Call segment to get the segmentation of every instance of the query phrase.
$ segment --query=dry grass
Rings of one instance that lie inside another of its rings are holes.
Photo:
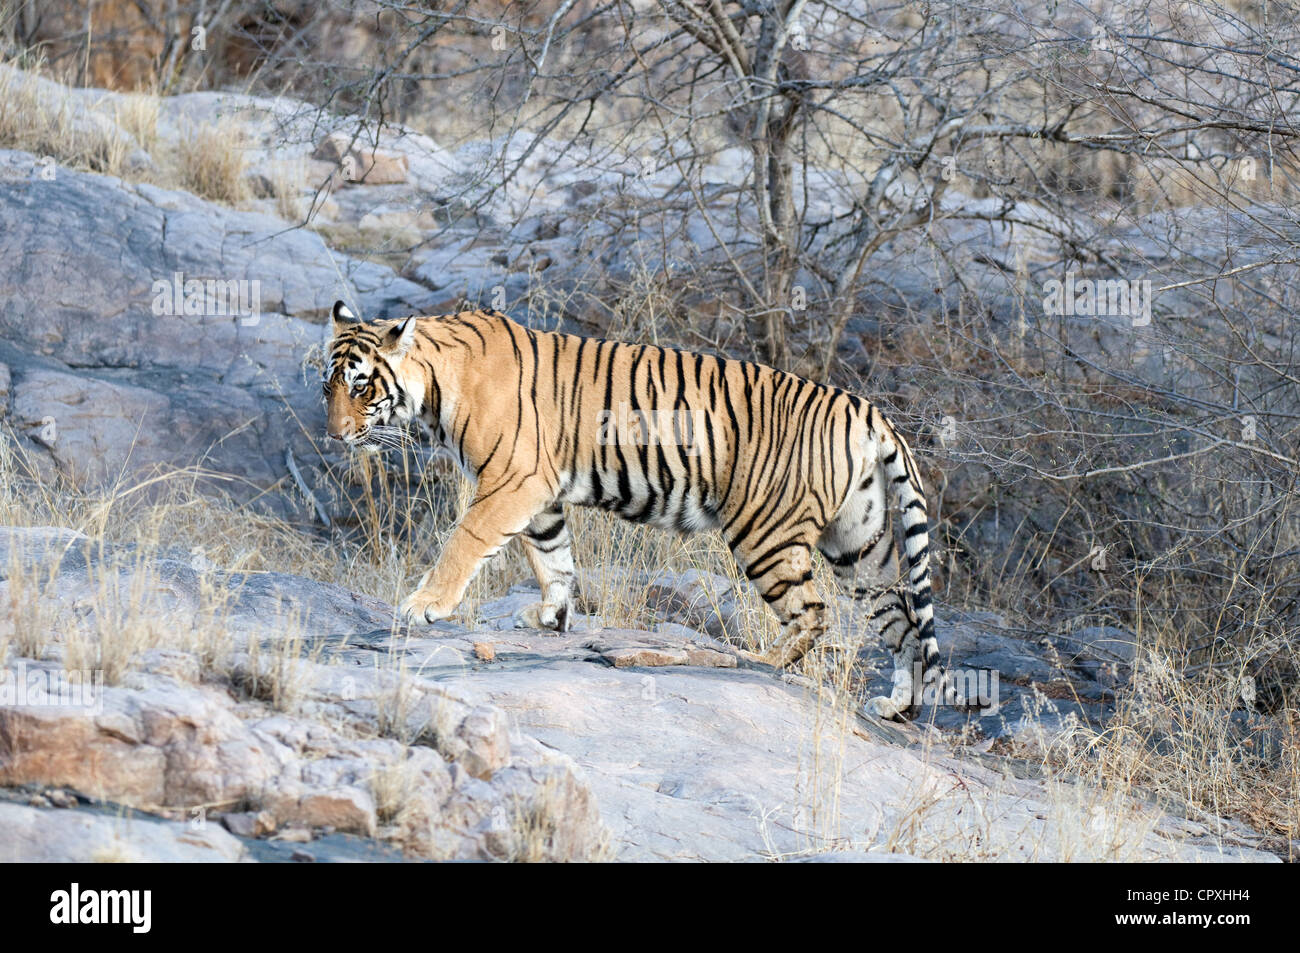
[[[1121,695],[1116,715],[1103,730],[1079,729],[1069,743],[1048,754],[1048,760],[1108,781],[1126,791],[1135,791],[1177,808],[1191,819],[1203,821],[1218,817],[1238,818],[1265,835],[1270,848],[1293,860],[1297,858],[1297,839],[1300,835],[1300,710],[1285,707],[1271,714],[1248,713],[1241,694],[1248,666],[1242,661],[1209,674],[1188,672],[1158,647],[1141,657],[1131,687]]]
[[[801,749],[797,777],[802,832],[808,850],[824,849],[826,845],[842,843],[845,835],[842,825],[844,813],[841,808],[843,781],[848,750],[855,737],[857,712],[862,700],[854,690],[856,650],[837,651],[828,646],[807,655],[801,669],[813,685],[808,689],[813,704],[806,706],[809,722],[800,736],[806,740]],[[839,600],[829,599],[828,628],[835,632],[841,607]],[[833,581],[823,578],[818,581],[821,586],[832,585],[824,592],[834,592]]]
[[[1241,685],[1251,659],[1243,653],[1231,667],[1192,673],[1177,670],[1168,653],[1174,634],[1150,630],[1143,641],[1151,649],[1105,730],[1083,729],[1010,754],[1037,759],[1058,778],[1052,796],[1059,809],[1039,850],[1079,860],[1132,859],[1154,815],[1116,813],[1126,798],[1179,806],[1190,815],[1236,817],[1267,834],[1278,852],[1291,851],[1300,821],[1300,720],[1293,709],[1253,720],[1229,717],[1242,708]],[[204,539],[203,559],[220,569],[289,571],[395,600],[418,579],[452,526],[451,514],[466,501],[468,490],[459,476],[447,473],[413,497],[401,498],[391,468],[379,471],[369,458],[369,489],[358,498],[359,525],[349,541],[327,540],[287,523],[196,494],[193,474],[175,474],[151,501],[127,486],[90,494],[24,480],[13,454],[0,449],[0,521],[9,525],[62,525],[106,542],[134,543],[139,553],[164,552]],[[623,523],[608,514],[577,510],[572,518],[577,564],[588,569],[586,599],[607,624],[645,627],[656,621],[649,587],[657,574],[698,568],[738,583],[749,647],[762,648],[774,630],[769,614],[741,581],[721,541],[707,534],[683,538]],[[119,679],[142,649],[164,643],[197,653],[209,671],[234,648],[220,620],[234,591],[209,579],[192,625],[163,633],[149,619],[158,617],[151,574],[128,563],[103,569],[90,583],[97,605],[86,630],[68,635],[65,663],[71,669],[104,669],[109,683]],[[844,759],[857,715],[852,645],[810,657],[803,671],[816,698],[798,771],[798,810],[810,852],[846,845],[839,807]],[[887,839],[890,848],[937,859],[1005,859],[1022,856],[978,825],[949,823],[945,796],[923,790]],[[6,583],[7,623],[0,631],[17,655],[38,657],[54,641],[54,620],[40,594],[51,584],[47,574],[15,564]],[[271,650],[250,644],[245,691],[283,710],[291,710],[303,693],[297,663],[302,656],[302,627],[292,628]],[[426,742],[436,728],[436,702],[410,690],[400,660],[376,660],[396,675],[394,691],[376,700],[381,734],[409,744]],[[461,616],[472,621],[480,604],[531,576],[521,553],[510,546],[477,577]],[[520,814],[517,860],[536,856],[547,835],[545,812]],[[391,817],[400,814],[400,776],[373,782]],[[831,631],[852,630],[838,600],[830,600]],[[831,593],[835,584],[820,564],[817,582]]]
[[[32,152],[40,159],[51,159],[58,163],[112,175],[122,175],[125,160],[134,143],[131,137],[122,133],[106,100],[85,105],[67,92],[43,92],[31,75],[11,70],[0,61],[0,147]]]
[[[1040,789],[1045,796],[1041,813],[1028,815],[1011,782],[996,782],[988,788],[959,788],[940,774],[918,789],[882,838],[885,849],[939,862],[1135,862],[1152,859],[1151,836],[1165,815],[1159,809],[1142,803],[1130,790],[1099,778],[1047,777]]]
[[[238,593],[232,587],[218,584],[210,574],[203,574],[199,581],[199,607],[192,626],[181,630],[176,640],[177,647],[194,655],[198,661],[201,671],[216,671],[235,650],[235,640],[224,622],[229,607]]]
[[[380,736],[394,739],[405,745],[433,741],[436,731],[436,712],[432,709],[426,713],[419,704],[426,700],[424,694],[414,687],[406,676],[407,672],[404,659],[389,664],[395,677],[391,686],[376,696],[376,730]]]
[[[544,863],[553,853],[555,835],[562,825],[562,805],[556,781],[548,777],[529,798],[516,800],[512,803],[506,860],[512,863]]]
[[[117,684],[142,652],[158,646],[194,653],[204,671],[227,670],[236,643],[223,621],[239,589],[204,569],[247,571],[265,568],[261,558],[309,560],[310,541],[279,520],[244,519],[236,508],[197,495],[193,471],[183,471],[129,485],[114,485],[95,492],[81,492],[67,484],[32,480],[9,440],[0,438],[0,526],[56,526],[83,532],[89,539],[71,544],[90,558],[78,592],[54,592],[58,561],[25,557],[20,546],[11,548],[7,578],[0,585],[3,596],[0,634],[19,656],[39,658],[54,644],[62,647],[64,667],[70,671],[102,671],[107,684]],[[286,711],[294,706],[302,691],[296,660],[302,653],[302,626],[291,608],[281,613],[283,635],[268,658],[254,639],[249,643],[251,693]],[[197,605],[169,604],[168,588],[159,577],[152,557],[179,555],[199,571]],[[81,607],[75,618],[60,619],[57,606],[71,598]],[[191,547],[194,539],[208,540],[210,553]],[[94,551],[106,545],[123,547],[99,558]]]
[[[334,223],[313,221],[310,226],[333,249],[392,268],[400,273],[409,261],[411,250],[420,246],[425,237],[418,228],[401,225],[385,225],[365,229],[351,223]],[[284,213],[293,208],[281,202],[279,208],[281,216],[290,221],[300,221],[304,215],[301,208],[291,218]]]
[[[56,615],[49,597],[54,583],[56,568],[25,564],[18,546],[11,549],[7,578],[3,584],[5,616],[0,621],[0,661],[4,660],[11,645],[18,656],[35,659],[41,658],[56,627]]]
[[[318,659],[307,657],[304,652],[303,628],[298,613],[291,609],[278,610],[273,614],[279,622],[280,633],[268,654],[257,637],[248,639],[246,657],[228,671],[231,681],[246,697],[264,702],[279,711],[290,713],[296,711],[306,692],[311,669],[310,664]]]
[[[278,215],[287,222],[298,222],[303,219],[310,205],[308,197],[303,194],[302,184],[306,177],[302,162],[281,161],[274,164],[271,184],[271,196],[275,201]]]
[[[102,672],[106,685],[117,685],[141,652],[165,643],[173,630],[158,601],[157,579],[146,563],[133,561],[125,564],[111,560],[90,565],[90,624],[76,624],[68,628],[64,636],[64,666],[68,672]]]
[[[91,853],[91,862],[103,864],[128,863],[136,863],[138,859],[131,846],[121,840],[115,840],[109,843],[94,848]]]
[[[183,130],[176,143],[176,180],[181,188],[214,202],[236,205],[250,197],[246,177],[246,136],[243,125],[237,119],[228,117],[209,125],[192,125]]]
[[[146,151],[153,152],[158,143],[158,122],[161,104],[161,97],[154,93],[138,92],[120,95],[114,102],[114,117],[118,126],[133,137],[137,145]]]
[[[421,781],[420,775],[404,759],[379,766],[370,778],[370,788],[375,803],[378,822],[403,827],[409,824],[413,818],[412,800]]]
[[[242,123],[235,117],[222,118],[214,123],[188,126],[173,143],[161,140],[158,130],[161,96],[148,91],[81,96],[70,88],[49,87],[42,89],[37,79],[49,78],[40,61],[19,72],[0,60],[0,147],[31,152],[43,162],[183,189],[213,201],[236,206],[250,197],[246,171],[246,136]],[[150,154],[153,163],[127,163],[128,156],[139,148]],[[282,209],[290,208],[287,190],[283,192]],[[277,197],[287,185],[277,185]]]

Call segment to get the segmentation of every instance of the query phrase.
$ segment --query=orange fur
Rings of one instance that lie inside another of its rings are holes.
[[[646,345],[623,344],[528,329],[493,311],[483,311],[359,324],[338,304],[326,390],[329,434],[366,446],[387,426],[420,419],[454,453],[476,486],[475,495],[436,564],[399,608],[410,622],[432,622],[452,614],[481,563],[513,538],[521,539],[542,590],[542,602],[523,613],[522,624],[564,629],[571,613],[572,561],[563,504],[599,506],[633,520],[686,531],[718,526],[740,565],[782,623],[782,635],[765,657],[778,667],[796,662],[824,632],[824,604],[812,580],[812,548],[819,548],[851,595],[871,598],[874,618],[894,654],[896,674],[892,696],[875,700],[877,710],[893,716],[913,706],[912,664],[923,660],[925,681],[943,677],[933,630],[925,500],[915,460],[905,442],[874,406],[855,395],[752,363]],[[889,509],[901,512],[907,577],[899,581]],[[857,572],[864,567],[871,579],[858,587]]]

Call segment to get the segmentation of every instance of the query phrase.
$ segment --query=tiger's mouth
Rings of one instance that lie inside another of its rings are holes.
[[[344,445],[352,449],[360,449],[364,450],[377,449],[378,445],[371,439],[372,427],[368,424],[356,429],[344,428],[342,434],[337,437]]]
[[[349,447],[363,451],[372,452],[381,449],[381,445],[374,439],[372,425],[364,426],[347,440]]]
[[[342,440],[349,448],[372,452],[388,449],[399,450],[408,450],[415,444],[405,427],[390,426],[382,423],[366,424],[358,429],[345,435]]]

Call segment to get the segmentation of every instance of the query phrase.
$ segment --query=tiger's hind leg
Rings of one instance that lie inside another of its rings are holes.
[[[916,664],[921,658],[921,643],[918,628],[903,591],[905,583],[900,576],[894,536],[887,509],[883,481],[877,473],[867,477],[852,495],[824,533],[818,547],[832,568],[838,584],[845,593],[868,607],[870,625],[878,631],[892,655],[894,666],[891,695],[872,698],[867,704],[868,709],[882,718],[893,719],[913,715],[917,709],[914,676]]]
[[[774,548],[768,541],[757,546],[745,540],[732,542],[732,551],[747,577],[778,618],[782,633],[761,660],[781,669],[797,662],[821,639],[825,629],[825,604],[812,579],[811,547],[801,540],[794,539]]]
[[[515,617],[515,627],[548,629],[563,632],[567,630],[573,610],[571,592],[574,569],[570,535],[561,503],[555,503],[532,520],[519,537],[530,565],[538,581],[543,601],[524,607]]]

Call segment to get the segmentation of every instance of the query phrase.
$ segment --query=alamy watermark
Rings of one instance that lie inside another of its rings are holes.
[[[72,882],[68,890],[56,890],[50,894],[51,909],[49,915],[50,923],[58,925],[123,925],[131,927],[133,933],[140,934],[149,933],[151,928],[152,891],[147,889],[98,890],[81,888],[79,882]]]
[[[53,707],[77,709],[93,714],[103,713],[104,672],[99,670],[88,671],[56,669],[35,667],[29,668],[25,662],[19,661],[14,666],[0,669],[0,707]]]
[[[1000,702],[999,678],[1001,673],[994,669],[971,668],[967,669],[948,669],[945,673],[946,682],[962,700],[965,706],[979,709],[981,718],[997,714]],[[920,706],[941,707],[947,703],[939,680],[924,681],[924,664],[918,661],[913,664],[913,704]]]
[[[1066,274],[1064,281],[1053,279],[1044,283],[1042,303],[1044,314],[1059,316],[1100,316],[1129,317],[1133,327],[1144,327],[1150,325],[1152,316],[1152,287],[1149,279],[1096,279],[1080,278],[1072,271]]]
[[[158,279],[153,282],[151,291],[153,295],[152,312],[156,316],[238,317],[242,326],[254,326],[259,323],[261,314],[260,279],[239,279],[187,278],[180,272],[175,272],[170,279]]]
[[[700,456],[703,436],[707,423],[706,413],[701,409],[664,409],[644,410],[621,402],[616,409],[605,409],[599,413],[597,442],[601,445],[660,445],[685,447],[688,456]]]

